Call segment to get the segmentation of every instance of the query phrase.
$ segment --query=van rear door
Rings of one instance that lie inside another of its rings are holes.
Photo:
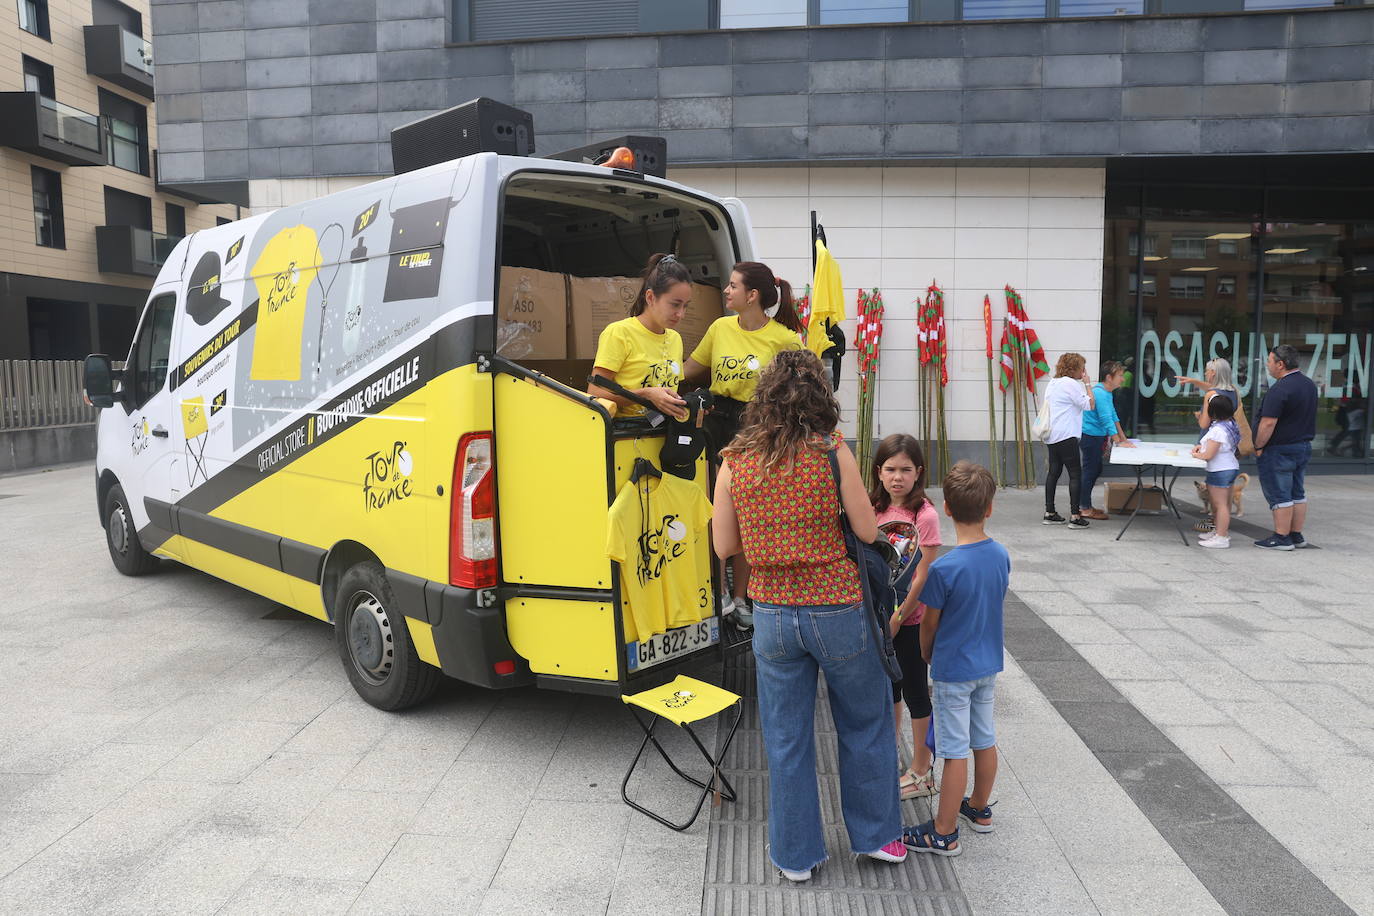
[[[715,571],[707,537],[690,557],[698,583],[692,608],[669,608],[668,619],[698,621],[659,633],[638,634],[624,604],[618,566],[607,557],[608,510],[641,456],[657,463],[663,432],[614,422],[602,405],[584,393],[600,326],[627,313],[622,305],[578,301],[578,280],[601,277],[612,290],[638,274],[650,252],[672,250],[689,266],[703,294],[695,340],[684,330],[684,355],[688,355],[711,317],[720,315],[719,290],[741,253],[732,214],[720,201],[679,186],[573,164],[502,160],[512,165],[501,190],[501,244],[498,250],[493,392],[499,562],[510,641],[545,686],[613,694],[643,689],[671,679],[685,667],[719,658],[721,632]],[[538,274],[520,293],[500,289],[501,267]],[[539,287],[560,306],[557,312],[546,302],[526,302],[528,292]],[[709,496],[708,470],[701,460],[693,484]],[[549,339],[550,315],[567,336]],[[522,341],[520,323],[528,314],[539,315],[539,327],[528,321]]]

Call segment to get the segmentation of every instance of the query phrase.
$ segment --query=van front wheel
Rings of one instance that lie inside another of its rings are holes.
[[[353,565],[341,578],[335,601],[334,617],[336,644],[350,681],[361,697],[373,706],[386,710],[403,709],[428,699],[439,686],[441,675],[439,669],[420,661],[382,566],[374,561]]]
[[[140,576],[148,573],[159,567],[158,559],[146,551],[139,540],[134,520],[130,512],[127,499],[121,485],[113,485],[105,498],[104,515],[107,544],[112,561],[118,571],[127,576]]]

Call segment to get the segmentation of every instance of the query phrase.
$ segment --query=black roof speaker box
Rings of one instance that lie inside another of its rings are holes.
[[[393,171],[398,174],[482,152],[521,156],[534,156],[534,132],[533,117],[529,112],[483,97],[395,128],[391,132]]]
[[[608,157],[619,147],[628,147],[635,156],[635,171],[660,178],[666,178],[667,160],[667,141],[661,137],[626,135],[551,154],[546,158],[596,164]]]

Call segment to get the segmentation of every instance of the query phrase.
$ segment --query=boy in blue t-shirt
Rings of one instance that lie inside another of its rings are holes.
[[[1003,668],[1003,608],[1011,566],[1007,549],[986,535],[983,524],[991,514],[996,485],[987,469],[967,461],[959,461],[943,480],[944,512],[954,520],[958,545],[932,564],[919,600],[928,608],[920,626],[921,650],[930,667],[937,757],[943,760],[940,802],[933,820],[904,830],[904,843],[915,851],[947,856],[960,855],[958,819],[962,816],[976,833],[992,831],[992,814],[989,803],[998,763],[993,721],[994,678]],[[970,751],[974,761],[974,787],[971,796],[965,797]]]

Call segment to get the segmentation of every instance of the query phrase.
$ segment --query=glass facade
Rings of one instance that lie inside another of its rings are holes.
[[[1271,380],[1263,367],[1269,347],[1289,343],[1301,353],[1301,369],[1316,382],[1321,400],[1313,455],[1334,460],[1369,461],[1370,361],[1374,335],[1374,215],[1374,191],[1268,187],[1234,188],[1154,184],[1109,185],[1104,256],[1102,359],[1129,360],[1129,384],[1117,392],[1118,408],[1126,428],[1142,438],[1175,441],[1196,437],[1201,390],[1179,378],[1202,378],[1208,361],[1222,357],[1230,363],[1252,424]]]

